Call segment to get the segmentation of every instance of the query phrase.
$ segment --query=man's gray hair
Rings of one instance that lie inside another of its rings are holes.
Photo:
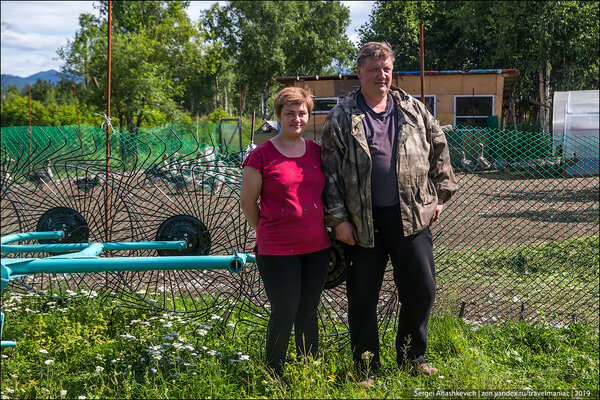
[[[392,49],[390,44],[386,42],[367,42],[361,46],[358,52],[356,63],[357,67],[361,67],[364,62],[366,58],[372,57],[376,59],[383,59],[390,58],[393,64],[395,59],[395,55]]]

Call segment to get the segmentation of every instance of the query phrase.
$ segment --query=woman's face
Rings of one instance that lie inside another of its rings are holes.
[[[309,116],[306,104],[291,105],[284,105],[281,111],[281,113],[278,119],[280,128],[280,134],[287,136],[300,136],[304,130],[309,118]]]

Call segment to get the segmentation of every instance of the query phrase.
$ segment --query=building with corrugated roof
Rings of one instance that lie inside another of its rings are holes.
[[[520,72],[515,69],[484,69],[486,70],[454,71],[424,71],[425,104],[441,125],[498,126],[504,123],[508,116],[507,112],[509,99],[508,92],[513,78]],[[337,75],[322,75],[279,77],[274,79],[282,86],[297,86],[306,88],[312,92],[315,102],[315,107],[305,135],[309,139],[320,140],[323,123],[328,112],[353,90],[359,87],[360,83],[356,74],[339,74]],[[391,85],[399,87],[415,97],[421,99],[421,82],[420,71],[397,71]],[[257,133],[255,141],[261,143],[273,136],[273,132],[267,133]]]

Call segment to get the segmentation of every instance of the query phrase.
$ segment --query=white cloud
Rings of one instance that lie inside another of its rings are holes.
[[[79,26],[79,14],[86,13],[99,14],[99,10],[93,7],[99,2],[91,1],[1,1],[1,18],[2,22],[1,47],[1,71],[5,73],[25,77],[41,71],[60,68],[60,61],[55,60],[57,48],[66,44],[67,40],[72,39]],[[367,22],[374,2],[370,1],[342,1],[344,5],[350,8],[351,23],[347,31],[348,36],[355,44],[358,40],[358,29]],[[197,22],[201,11],[209,7],[215,1],[191,1],[187,11],[192,21]],[[225,1],[218,1],[223,5]]]
[[[72,39],[79,26],[79,14],[84,13],[90,13],[98,15],[98,10],[94,9],[94,1],[1,1],[2,30],[1,37],[1,69],[3,73],[26,77],[41,71],[52,69],[59,70],[63,63],[58,60],[56,52],[59,47],[66,44],[68,39]]]
[[[354,44],[358,44],[358,31],[361,26],[368,22],[374,2],[375,1],[342,1],[341,3],[350,8],[350,17],[351,21],[349,26],[347,32],[349,38]]]
[[[33,32],[41,34],[60,35],[73,35],[78,27],[78,18],[81,13],[90,13],[98,15],[98,11],[94,7],[95,2],[91,1],[2,1],[2,22],[6,21],[16,27],[15,29],[21,32]]]
[[[221,7],[225,5],[226,1],[191,1],[189,7],[187,8],[187,12],[190,18],[193,22],[197,22],[200,16],[200,12],[204,10],[209,8],[213,3],[219,3]]]
[[[3,50],[12,48],[25,51],[34,50],[44,50],[50,48],[57,48],[65,44],[68,39],[64,36],[58,36],[44,35],[36,33],[21,33],[13,31],[3,31],[1,37]]]

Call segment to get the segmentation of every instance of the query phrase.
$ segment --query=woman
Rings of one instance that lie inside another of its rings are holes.
[[[241,206],[248,221],[257,230],[256,251],[257,264],[271,307],[271,315],[268,326],[266,345],[267,364],[278,377],[282,376],[292,325],[295,331],[295,343],[298,354],[317,356],[318,348],[318,326],[317,309],[326,278],[330,259],[330,242],[324,223],[324,209],[321,197],[324,186],[324,175],[321,169],[321,145],[301,137],[313,107],[311,96],[306,90],[296,87],[290,87],[282,90],[275,98],[274,107],[280,129],[278,135],[255,148],[244,161],[241,194]],[[260,205],[256,204],[260,197]]]

